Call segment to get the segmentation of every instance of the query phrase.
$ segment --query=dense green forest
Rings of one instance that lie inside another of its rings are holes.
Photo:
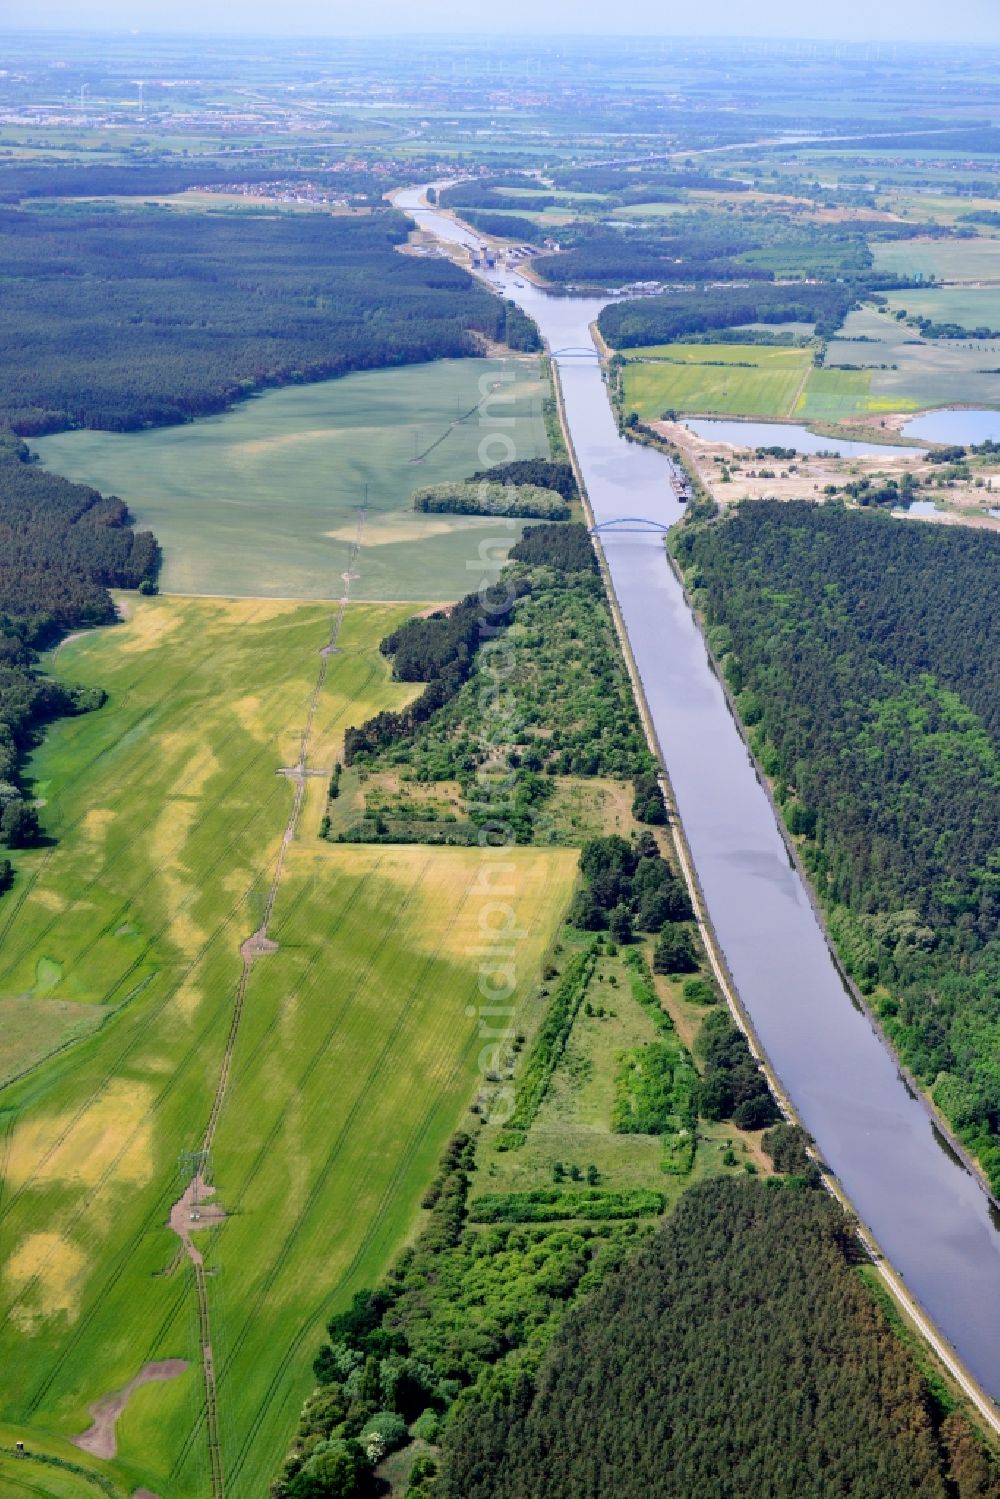
[[[474,354],[485,339],[511,337],[518,348],[538,347],[533,323],[447,260],[398,254],[412,225],[403,215],[386,208],[358,218],[310,214],[187,215],[156,208],[129,211],[106,208],[51,211],[0,208],[0,273],[4,286],[4,317],[0,337],[0,422],[26,435],[77,425],[123,430],[204,415],[269,384],[325,378],[354,370]]]
[[[601,334],[613,348],[631,348],[680,340],[712,330],[756,322],[779,324],[790,322],[815,323],[819,332],[834,332],[857,301],[857,291],[842,284],[789,286],[763,283],[747,287],[716,287],[678,290],[639,300],[612,302],[602,309],[597,321]]]
[[[412,166],[398,174],[374,173],[362,163],[331,169],[307,170],[289,166],[258,168],[211,158],[195,162],[155,161],[122,164],[86,162],[0,161],[0,201],[9,203],[40,198],[80,198],[114,196],[160,196],[182,192],[193,187],[231,184],[236,174],[241,186],[273,182],[279,173],[282,181],[307,182],[325,191],[379,203],[389,189],[411,179]]]
[[[0,438],[0,845],[18,847],[35,841],[39,833],[38,817],[18,778],[22,758],[41,726],[53,717],[80,712],[100,704],[93,693],[74,692],[42,676],[37,669],[37,649],[52,645],[66,629],[112,622],[116,615],[108,587],[135,587],[154,579],[160,555],[150,532],[134,533],[125,504],[32,465],[24,443]],[[0,894],[10,879],[9,862],[0,859]]]
[[[1000,576],[1000,537],[963,528],[926,527],[829,504],[763,502],[741,505],[732,520],[679,534],[675,547],[756,748],[826,909],[845,967],[869,995],[902,1056],[1000,1188],[1000,713],[1000,625],[995,604]]]
[[[582,886],[574,898],[569,919],[583,931],[609,930],[616,941],[629,942],[634,931],[660,933],[667,924],[689,922],[695,917],[686,888],[662,858],[652,834],[645,831],[639,841],[633,843],[618,835],[603,836],[586,841],[581,854]]]
[[[560,254],[539,262],[538,271],[556,285],[614,286],[641,280],[676,286],[698,282],[711,291],[714,283],[739,282],[745,297],[753,297],[755,282],[779,279],[815,282],[872,291],[912,282],[874,269],[871,240],[907,238],[931,226],[877,220],[835,223],[798,222],[790,213],[755,203],[735,211],[693,207],[661,219],[628,219],[628,206],[675,196],[655,184],[648,187],[632,187],[601,208],[601,219],[583,218],[559,227]],[[666,179],[681,187],[685,173]]]
[[[478,470],[470,476],[470,483],[485,480],[501,484],[532,485],[555,491],[567,501],[578,499],[578,490],[572,466],[569,462],[538,458],[498,463],[487,469]]]
[[[1000,1493],[1000,1475],[977,1445],[964,1419],[935,1408],[917,1369],[851,1266],[858,1250],[843,1212],[823,1194],[758,1183],[717,1180],[691,1189],[655,1237],[566,1317],[537,1370],[464,1404],[446,1432],[443,1470],[434,1493],[441,1499],[592,1499],[635,1493],[654,1499],[743,1499],[750,1494],[779,1499],[903,1499],[980,1499]]]
[[[686,282],[773,279],[773,271],[740,262],[735,258],[754,247],[758,240],[739,220],[703,215],[692,215],[671,226],[669,231],[646,227],[623,230],[601,224],[580,223],[560,229],[561,254],[542,261],[540,267],[546,279],[560,285],[612,286],[639,280]]]
[[[516,174],[484,180],[468,180],[442,189],[439,194],[439,202],[442,207],[454,209],[513,210],[527,213],[540,211],[553,205],[555,199],[535,179],[525,175]],[[504,189],[518,188],[521,195],[514,195]]]
[[[538,222],[517,214],[479,209],[467,209],[463,207],[459,212],[462,220],[483,235],[528,244],[536,245],[541,237],[541,231]]]

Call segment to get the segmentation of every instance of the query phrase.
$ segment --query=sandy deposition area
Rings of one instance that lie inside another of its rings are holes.
[[[398,511],[366,519],[363,539],[365,547],[399,544],[403,542],[415,543],[434,537],[461,531],[478,530],[491,523],[495,526],[504,523],[502,518],[477,515],[443,514],[409,511]],[[357,523],[354,519],[323,534],[326,538],[351,543],[357,538]],[[511,541],[516,539],[516,532],[512,529]]]
[[[738,449],[731,443],[707,439],[690,430],[683,422],[656,421],[649,426],[681,451],[685,461],[722,509],[743,499],[822,500],[827,485],[842,489],[845,484],[867,477],[875,484],[878,476],[900,480],[908,470],[921,482],[935,475],[935,469],[927,463],[924,448],[915,448],[911,457],[873,451],[870,455],[839,458],[803,455],[789,461],[752,457],[752,449]],[[976,468],[975,474],[991,482],[991,491],[960,480],[943,488],[920,488],[914,498],[933,501],[941,509],[935,514],[914,514],[908,518],[1000,530],[1000,518],[988,515],[988,507],[1000,504],[1000,467]],[[893,429],[911,419],[911,415],[884,418],[886,429]],[[789,447],[795,446],[794,432],[789,431]],[[829,437],[830,448],[835,449],[837,438]],[[844,437],[858,436],[858,427]]]
[[[148,1363],[120,1390],[104,1397],[89,1407],[94,1424],[84,1433],[71,1439],[74,1445],[96,1457],[107,1460],[115,1458],[117,1451],[116,1422],[125,1409],[134,1391],[144,1384],[169,1380],[178,1376],[187,1369],[189,1363],[181,1358]]]

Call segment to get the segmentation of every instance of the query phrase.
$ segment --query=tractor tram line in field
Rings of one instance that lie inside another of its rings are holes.
[[[240,946],[242,968],[236,991],[232,1017],[220,1065],[219,1075],[194,1174],[170,1213],[170,1226],[181,1238],[183,1250],[193,1265],[204,1388],[204,1406],[212,1499],[225,1499],[225,1478],[215,1361],[212,1342],[210,1297],[203,1257],[184,1228],[184,1219],[198,1221],[198,1197],[215,1195],[208,1178],[210,1155],[223,1108],[253,964],[257,958],[277,951],[277,944],[267,935],[284,869],[286,853],[297,832],[309,777],[318,774],[329,776],[330,771],[309,771],[308,753],[317,710],[327,675],[329,660],[336,651],[363,540],[367,503],[358,508],[356,537],[351,544],[343,577],[344,587],[327,642],[320,652],[320,663],[300,738],[298,761],[293,769],[280,772],[294,782],[294,795],[266,897],[260,926]],[[214,1205],[209,1208],[210,1221],[221,1222],[222,1210]]]
[[[158,875],[155,868],[135,887],[130,895],[82,950],[79,956],[85,955],[107,930],[127,916],[136,896],[149,888]],[[92,877],[78,888],[74,904],[80,905],[94,888],[106,882],[109,873],[121,859],[126,857],[128,850],[124,849],[104,863]],[[246,777],[249,772],[269,751],[263,746],[239,764],[227,784],[218,793],[220,801]],[[213,868],[230,852],[233,846],[265,808],[262,804],[224,846],[216,857]],[[166,922],[151,934],[149,946],[162,936],[170,921],[195,897],[190,892],[178,905],[169,909]],[[57,912],[30,940],[30,947],[35,946],[57,928],[66,912]],[[163,810],[158,807],[137,829],[136,838],[149,834]],[[23,949],[12,953],[7,966],[0,971],[0,980],[8,978],[25,955]],[[124,978],[134,969],[134,962],[115,982],[102,998],[101,1003],[107,1003]],[[221,749],[236,735],[236,730],[220,744]],[[83,819],[78,819],[68,831],[73,831]]]
[[[7,1216],[53,1158],[94,1101],[149,1033],[150,1029],[177,991],[204,960],[211,947],[233,924],[252,891],[247,891],[231,912],[223,926],[213,931],[156,1007],[150,1013],[101,1079],[93,1091],[71,1116],[40,1158],[25,1181],[0,1204],[0,1221]],[[154,948],[174,917],[194,898],[190,893],[176,909],[169,910],[163,923],[151,936],[133,962],[114,982],[103,998],[103,1003],[108,1004],[115,993]],[[97,1194],[110,1181],[139,1129],[152,1118],[170,1095],[169,1085],[158,1096],[127,1137],[94,1186]],[[221,848],[207,871],[211,873],[227,860],[235,845],[258,818],[265,814],[275,798],[280,795],[280,788],[276,787],[272,795],[255,809],[251,816]],[[188,1049],[180,1065],[181,1071],[203,1050],[209,1039],[214,1020],[209,1020]],[[240,765],[228,783],[223,793],[237,784],[269,750],[264,746]],[[49,1381],[35,1393],[29,1409],[35,1410],[61,1366],[61,1358],[50,1371]],[[21,1288],[21,1294],[7,1309],[8,1314],[28,1292],[44,1268],[46,1261],[44,1256],[36,1267],[36,1276]],[[144,1231],[160,1220],[162,1210],[158,1207],[150,1216]],[[86,1316],[77,1328],[77,1336],[69,1341],[73,1346],[88,1322]],[[122,1266],[107,1280],[106,1289],[110,1289],[121,1273]],[[127,904],[117,912],[111,924],[127,913]],[[334,624],[338,632],[344,610],[343,604]],[[323,658],[320,675],[325,680],[327,657]],[[128,1246],[125,1259],[134,1247],[133,1243]],[[107,865],[101,876],[95,876],[94,883],[106,873]],[[314,688],[314,700],[318,701],[318,690]],[[301,801],[300,796],[295,811],[296,818]],[[78,897],[82,899],[87,890],[82,890]],[[141,888],[149,884],[148,877]],[[54,917],[48,927],[56,923]]]
[[[96,1099],[148,1035],[153,1024],[173,998],[177,990],[193,973],[215,943],[233,921],[249,895],[249,890],[239,900],[222,925],[211,933],[179,975],[178,982],[171,986],[102,1075],[94,1088],[78,1107],[38,1159],[19,1187],[8,1195],[0,1213],[1,1223],[47,1166]],[[166,931],[177,912],[171,909],[160,928],[153,933],[136,958],[115,981],[103,997],[102,1003],[108,1004],[123,982],[128,979]],[[209,873],[227,859],[234,845],[270,804],[271,798],[262,804],[232,838],[225,843],[209,868]],[[214,1022],[210,1019],[185,1055],[182,1066],[202,1047]],[[145,1116],[137,1122],[137,1127],[153,1114],[170,1092],[169,1084],[151,1105]],[[131,1141],[131,1134],[97,1186],[106,1180]],[[186,897],[178,909],[182,909],[190,897]]]
[[[321,1169],[316,1175],[309,1197],[287,1236],[244,1322],[243,1330],[234,1347],[234,1354],[252,1326],[256,1313],[276,1280],[302,1227],[308,1220],[312,1208],[359,1115],[379,1082],[394,1045],[406,1022],[424,982],[462,913],[470,894],[467,890],[461,901],[453,907],[449,918],[441,927],[438,942],[414,975],[409,991],[361,1092],[353,1104]],[[329,1293],[330,1300],[342,1286],[347,1285],[375,1236],[387,1205],[407,1173],[412,1160],[448,1090],[447,1085],[438,1096],[433,1096],[418,1125],[412,1132],[406,1149],[399,1155],[393,1175],[387,1184],[375,1212],[369,1215],[368,1226],[349,1263]],[[233,1468],[233,1477],[237,1478],[284,1375],[313,1324],[307,1317],[290,1340],[246,1433]],[[448,1083],[461,1071],[466,1054],[479,1044],[473,1035],[464,1053],[454,1059]],[[361,987],[369,975],[367,970],[360,975],[357,989]],[[405,899],[409,902],[419,882],[415,881]]]
[[[0,926],[0,946],[4,945],[8,933],[15,927],[23,906],[60,847],[55,843],[45,853],[10,903],[9,911],[5,902],[4,920]],[[163,698],[168,699],[182,682],[189,686],[193,679],[205,672],[211,657],[192,670],[188,669],[166,683],[155,663],[144,673],[139,673],[122,700],[123,707],[129,696],[149,678],[160,679]],[[120,748],[121,735],[105,743],[92,755],[78,765],[77,779],[86,779],[106,756]],[[126,731],[130,737],[161,712],[161,701],[157,701],[139,714]],[[263,746],[234,773],[221,795],[224,795],[244,777],[247,771],[267,750]],[[95,884],[105,879],[116,860],[111,860],[102,866],[100,872],[79,889],[77,899],[85,897]],[[86,816],[86,810],[60,826],[60,843],[70,834],[78,831]],[[52,921],[31,939],[31,947],[58,925],[58,917],[53,916]],[[24,954],[17,952],[0,974],[0,979],[8,977],[13,967]],[[159,814],[156,810],[136,832],[141,835],[147,834]],[[220,744],[221,749],[237,734],[234,729]],[[59,798],[58,792],[49,805],[58,806]],[[255,617],[251,615],[244,623],[252,624]],[[81,638],[90,633],[81,631]]]
[[[232,927],[254,891],[250,887],[230,912],[224,924],[209,935],[177,980],[141,1024],[89,1099],[74,1113],[37,1163],[28,1179],[0,1205],[0,1217],[6,1217],[35,1178],[56,1153],[96,1095],[135,1050],[178,989],[205,958],[209,950]],[[304,797],[307,776],[306,761],[310,733],[327,672],[346,609],[350,578],[345,574],[345,591],[326,646],[322,649],[320,667],[310,700],[295,773],[296,793],[279,852],[279,861],[269,885],[264,922],[253,937],[259,939],[273,910],[284,862],[284,854],[296,829]],[[208,1295],[204,1266],[199,1262],[194,1264],[198,1310],[198,1318],[206,1386],[205,1409],[209,1424],[209,1457],[213,1495],[222,1494],[224,1481],[218,1435],[218,1404],[211,1347]],[[76,1333],[29,1402],[28,1413],[37,1409],[81,1335],[85,1333],[97,1309],[121,1277],[142,1235],[164,1220],[172,1194],[163,1194],[119,1257],[97,1302],[77,1325]],[[256,950],[244,964],[218,1082],[204,1139],[210,1147],[220,1115],[253,955],[270,947]],[[99,1193],[112,1177],[142,1124],[155,1114],[170,1092],[166,1087],[141,1118],[94,1185],[94,1194]],[[233,848],[281,792],[277,785],[273,793],[220,849],[209,871],[226,861]],[[117,977],[104,1000],[110,998],[143,961],[178,911],[171,910],[128,969]],[[214,1019],[201,1028],[181,1063],[181,1071],[209,1042]],[[242,763],[228,784],[234,787],[269,749],[266,745]],[[352,544],[348,572],[358,556],[364,517],[360,517],[358,539]],[[171,1274],[186,1251],[182,1243],[174,1260],[162,1273]],[[184,1299],[182,1295],[172,1303],[167,1320],[172,1323]],[[180,910],[193,898],[190,894],[180,903]],[[128,911],[124,905],[112,921]],[[36,1268],[36,1277],[45,1268],[41,1262]],[[30,1288],[30,1283],[22,1288],[22,1297]],[[201,1190],[204,1194],[207,1185],[202,1179]]]
[[[306,1068],[297,1081],[297,1088],[301,1089],[322,1060],[347,1011],[370,970],[370,966],[361,972],[357,983],[345,996],[321,1044],[313,1050]],[[233,1203],[233,1212],[241,1212],[246,1193],[265,1164],[279,1135],[283,1121],[279,1114],[259,1148]],[[175,1456],[172,1472],[173,1477],[180,1471],[200,1430],[204,1409]],[[322,953],[317,949],[295,991],[295,998],[302,997],[304,980],[311,977],[314,967]],[[359,883],[341,913],[340,922],[345,920],[361,895],[363,886]],[[394,915],[398,919],[413,896],[412,888],[405,893]],[[218,1221],[218,1244],[221,1240],[228,1217],[220,1217]],[[175,1268],[186,1252],[181,1244],[170,1269]],[[224,1365],[221,1372],[224,1377],[228,1368]],[[373,867],[373,872],[378,869],[380,860]],[[238,1342],[245,1338],[245,1329]]]
[[[25,1270],[2,1285],[10,1345],[30,1323],[58,1318],[67,1264],[75,1277],[63,1327],[25,1371],[11,1414],[17,1422],[77,1443],[88,1401],[122,1391],[139,1366],[184,1353],[184,1378],[137,1403],[109,1434],[107,1481],[142,1479],[162,1499],[224,1499],[259,1486],[276,1459],[304,1376],[303,1353],[337,1301],[376,1273],[412,1227],[413,1196],[474,1077],[475,1037],[450,1010],[477,982],[465,938],[477,915],[465,895],[470,855],[338,849],[313,837],[325,788],[346,724],[410,698],[411,688],[391,685],[377,644],[397,618],[421,606],[396,595],[354,608],[378,562],[379,506],[360,505],[335,554],[345,580],[328,598],[200,605],[167,596],[140,604],[130,625],[60,657],[59,675],[108,676],[111,715],[61,727],[38,765],[59,844],[38,853],[7,916],[1,978],[11,990],[45,993],[47,986],[101,1008],[97,1025],[66,1074],[43,1071],[54,1053],[30,1062],[40,1085],[0,1122],[0,1157],[6,1164],[0,1219],[10,1242],[31,1247]],[[542,897],[541,927],[526,909],[532,952],[567,893],[569,863],[557,858],[554,883],[524,887]],[[374,1111],[386,1118],[396,1142],[385,1158],[372,1147],[367,1120]],[[421,575],[421,600],[458,594]],[[252,975],[258,958],[282,948],[281,956]],[[288,1176],[276,1163],[288,1149],[295,1170]],[[363,544],[365,583],[354,583]]]

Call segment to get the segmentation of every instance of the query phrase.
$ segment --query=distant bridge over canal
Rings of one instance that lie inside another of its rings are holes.
[[[621,534],[630,532],[667,534],[670,527],[662,522],[643,517],[621,517],[609,519],[589,529],[591,535]]]

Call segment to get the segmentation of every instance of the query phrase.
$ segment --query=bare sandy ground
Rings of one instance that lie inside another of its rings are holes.
[[[731,443],[702,438],[682,422],[651,422],[652,429],[680,449],[683,457],[718,504],[724,508],[744,499],[821,500],[827,484],[842,489],[846,483],[863,477],[890,476],[900,479],[908,471],[922,481],[932,473],[924,459],[925,449],[916,449],[907,457],[876,451],[863,457],[831,458],[805,454],[787,462],[770,458],[740,457],[740,451]],[[931,499],[942,508],[937,514],[907,516],[942,524],[961,524],[989,530],[1000,530],[1000,519],[986,514],[986,507],[1000,503],[1000,468],[975,470],[992,481],[992,492],[963,481],[942,489],[919,489],[917,499]],[[910,418],[906,416],[885,418],[886,427],[894,429]],[[836,447],[836,437],[829,438],[831,449]],[[724,472],[730,472],[728,483],[723,477]]]
[[[89,1407],[93,1420],[92,1426],[84,1433],[71,1439],[75,1446],[101,1459],[113,1459],[117,1453],[116,1425],[119,1417],[125,1409],[134,1391],[144,1384],[172,1379],[184,1372],[189,1365],[183,1358],[147,1363],[122,1389],[104,1397]],[[144,1490],[139,1490],[134,1499],[157,1499]]]
[[[225,1219],[225,1211],[221,1206],[208,1200],[214,1195],[216,1189],[199,1174],[191,1180],[184,1192],[171,1209],[169,1221],[170,1227],[180,1239],[190,1260],[199,1266],[204,1262],[201,1253],[194,1244],[191,1237],[192,1228],[204,1228],[220,1223]],[[191,1214],[197,1201],[198,1219],[192,1219]]]

